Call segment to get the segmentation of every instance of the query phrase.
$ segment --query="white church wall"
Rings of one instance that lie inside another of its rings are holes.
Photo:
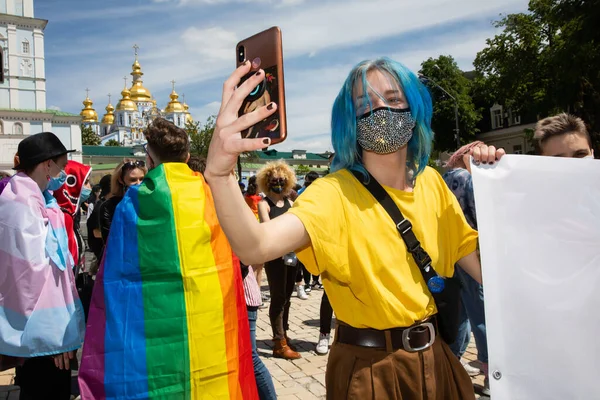
[[[17,151],[19,142],[23,139],[19,138],[12,138],[9,136],[0,136],[0,167],[5,166],[6,168],[10,168],[13,166],[14,156]]]
[[[10,108],[10,92],[8,88],[8,84],[5,80],[5,84],[0,85],[0,108]]]
[[[71,134],[71,126],[66,124],[53,124],[52,131],[61,141],[68,149],[74,149],[74,148],[71,142],[72,141]]]
[[[39,133],[44,131],[43,126],[43,122],[41,121],[32,121],[31,123],[30,121],[29,128],[30,134],[34,134]]]

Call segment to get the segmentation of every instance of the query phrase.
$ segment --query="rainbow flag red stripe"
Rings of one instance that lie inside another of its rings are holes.
[[[193,172],[185,164],[168,163],[151,170],[140,186],[130,188],[118,207],[113,220],[104,260],[96,280],[85,341],[79,380],[83,399],[258,399],[253,369],[248,321],[239,265],[218,222],[210,191],[201,175]]]

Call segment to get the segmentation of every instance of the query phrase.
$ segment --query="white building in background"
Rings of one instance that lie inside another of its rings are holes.
[[[81,117],[78,115],[47,109],[44,45],[44,30],[48,21],[34,17],[33,0],[0,0],[0,44],[4,53],[4,83],[0,84],[0,169],[10,169],[13,165],[13,161],[19,142],[28,135],[46,131],[50,131],[56,134],[67,148],[78,150],[72,154],[72,158],[81,162],[81,132],[80,127]]]
[[[109,102],[105,109],[107,111],[99,121],[98,115],[88,94],[83,102],[84,107],[80,114],[84,125],[91,127],[94,132],[100,136],[101,145],[105,145],[110,141],[116,141],[122,146],[134,146],[146,143],[143,133],[144,129],[157,117],[165,118],[181,128],[185,128],[186,123],[193,120],[189,111],[189,106],[184,102],[179,102],[179,96],[175,90],[175,81],[171,81],[172,85],[172,90],[169,101],[164,109],[160,109],[151,93],[143,84],[142,76],[144,75],[138,56],[139,47],[134,44],[135,56],[130,75],[132,76],[132,86],[128,88],[128,78],[124,76],[124,86],[121,92],[121,97],[114,108],[111,102],[111,95],[109,94]]]

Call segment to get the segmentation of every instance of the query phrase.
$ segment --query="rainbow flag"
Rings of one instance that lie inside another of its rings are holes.
[[[115,212],[103,262],[96,279],[79,375],[82,399],[258,399],[253,368],[249,328],[239,263],[218,223],[211,193],[202,176],[192,171],[184,163],[166,163],[150,171],[141,185],[129,189]]]

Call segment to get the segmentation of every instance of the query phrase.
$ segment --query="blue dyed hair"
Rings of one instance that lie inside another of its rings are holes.
[[[335,154],[332,164],[332,170],[336,171],[345,168],[366,173],[362,160],[362,150],[357,142],[357,116],[353,92],[358,82],[362,82],[365,96],[368,89],[367,73],[374,70],[378,70],[386,73],[396,80],[405,96],[416,124],[412,137],[408,143],[407,166],[415,172],[415,177],[424,170],[428,163],[432,148],[433,134],[431,127],[432,109],[432,101],[428,89],[423,85],[415,74],[402,64],[385,57],[370,61],[366,60],[358,64],[352,69],[335,100],[332,111],[332,120],[331,125],[333,146]]]

